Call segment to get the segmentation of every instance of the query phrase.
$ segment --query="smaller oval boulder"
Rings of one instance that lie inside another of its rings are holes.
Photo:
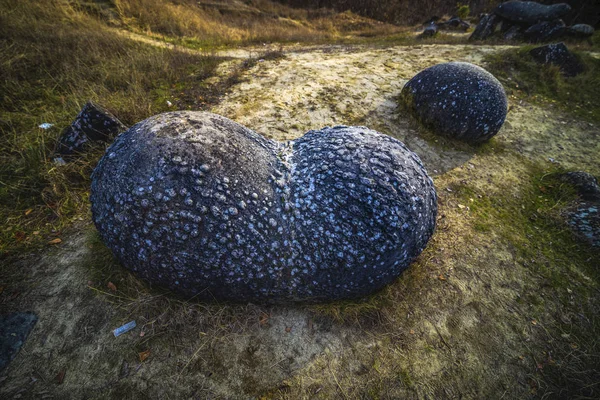
[[[485,141],[497,134],[505,120],[507,112],[507,100],[505,92],[500,82],[491,74],[482,68],[469,63],[459,62],[451,62],[433,66],[418,73],[403,88],[400,97],[401,104],[414,115],[418,120],[436,133],[472,143],[477,143]]]

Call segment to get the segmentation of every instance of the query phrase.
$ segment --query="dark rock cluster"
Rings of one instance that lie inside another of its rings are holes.
[[[56,153],[63,156],[81,153],[89,142],[96,141],[107,141],[111,139],[119,133],[124,131],[128,128],[108,111],[99,105],[89,101],[84,106],[71,125],[64,130],[59,138]]]
[[[591,25],[579,24],[567,27],[561,18],[572,9],[568,4],[562,3],[551,5],[545,5],[531,1],[510,1],[499,4],[490,14],[481,15],[479,23],[470,37],[469,40],[483,40],[494,36],[501,37],[506,40],[523,40],[535,43],[540,42],[546,42],[571,38],[581,39],[591,37],[595,31]]]
[[[562,74],[568,77],[572,77],[584,72],[585,68],[584,64],[573,54],[568,50],[564,43],[557,43],[555,44],[550,44],[532,49],[529,53],[536,62],[545,65],[554,65],[559,67]]]
[[[461,62],[452,62],[435,65],[420,72],[411,79],[403,88],[400,97],[400,103],[422,123],[437,133],[468,142],[476,143],[485,141],[496,135],[503,124],[507,113],[507,99],[503,88],[499,81],[491,74],[482,68],[472,64]]]
[[[109,148],[93,173],[91,195],[93,219],[104,241],[124,265],[148,281],[196,298],[262,302],[325,301],[366,295],[393,281],[424,248],[434,230],[437,206],[434,186],[417,156],[396,140],[363,127],[335,127],[309,132],[295,141],[284,143],[271,141],[232,121],[214,114],[198,112],[175,112],[157,115],[139,123],[118,137]]]

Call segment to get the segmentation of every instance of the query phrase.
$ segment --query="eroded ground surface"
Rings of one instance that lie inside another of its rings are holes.
[[[285,52],[283,58],[262,60],[249,70],[213,110],[276,140],[291,140],[312,129],[336,125],[364,125],[400,139],[421,157],[436,183],[440,206],[437,231],[425,252],[395,284],[366,301],[325,306],[300,306],[210,305],[174,300],[148,289],[108,260],[99,277],[96,262],[107,253],[93,236],[94,229],[88,221],[52,252],[24,259],[23,292],[2,305],[11,310],[34,311],[40,319],[22,350],[2,376],[0,396],[10,398],[292,398],[495,398],[568,397],[573,382],[591,386],[586,394],[598,394],[596,384],[580,377],[590,373],[589,352],[597,361],[598,349],[579,332],[598,332],[596,317],[589,312],[598,305],[598,283],[588,272],[597,258],[580,262],[527,223],[536,217],[531,198],[532,176],[556,167],[600,174],[600,127],[586,121],[575,119],[548,106],[537,106],[511,97],[508,119],[498,136],[485,146],[473,147],[433,136],[417,127],[395,104],[402,86],[421,69],[444,61],[467,61],[484,66],[484,55],[504,48],[455,45],[423,45],[411,47],[370,48],[333,46]],[[115,339],[110,330],[133,319],[139,327]],[[107,281],[115,282],[117,292],[106,288]],[[145,360],[138,354],[150,350]]]

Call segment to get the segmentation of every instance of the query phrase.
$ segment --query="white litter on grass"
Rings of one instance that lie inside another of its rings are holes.
[[[39,128],[46,130],[51,128],[54,125],[50,123],[43,123],[39,125]]]
[[[135,320],[133,320],[117,328],[113,331],[114,336],[117,337],[121,335],[130,331],[136,327],[136,323]]]
[[[172,103],[171,102],[167,100],[166,102],[168,107],[171,107],[172,105]]]
[[[53,159],[53,160],[55,164],[61,166],[66,164],[65,160],[61,157],[57,157]]]

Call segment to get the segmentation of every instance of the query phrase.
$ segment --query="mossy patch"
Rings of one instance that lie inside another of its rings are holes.
[[[501,81],[509,94],[542,105],[554,104],[562,110],[583,119],[596,122],[600,122],[600,97],[599,93],[600,81],[600,59],[583,52],[575,51],[574,54],[582,61],[586,68],[585,72],[575,77],[566,77],[562,76],[558,67],[551,65],[541,65],[535,62],[529,52],[535,46],[525,46],[518,49],[510,49],[505,51],[489,54],[484,60],[487,64],[488,70]]]

